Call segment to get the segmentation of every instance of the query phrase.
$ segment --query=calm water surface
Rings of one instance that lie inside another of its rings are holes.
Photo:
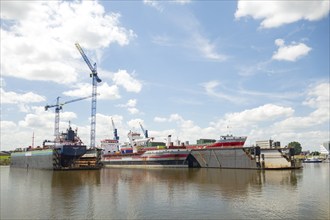
[[[299,170],[269,171],[241,170],[197,169],[114,169],[105,168],[99,171],[57,171],[29,170],[5,167],[1,167],[1,219],[329,219],[329,163],[321,164],[305,164],[303,169]]]

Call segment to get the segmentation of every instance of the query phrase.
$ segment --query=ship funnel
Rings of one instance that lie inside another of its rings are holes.
[[[167,141],[167,145],[166,145],[168,149],[171,145],[171,135],[168,135]]]

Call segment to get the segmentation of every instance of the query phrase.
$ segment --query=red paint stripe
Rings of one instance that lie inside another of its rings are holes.
[[[184,158],[188,156],[188,154],[171,154],[169,155],[157,155],[143,156],[140,158],[176,158],[180,157]]]
[[[206,148],[223,147],[243,147],[243,146],[245,142],[229,142],[225,143],[226,142],[222,143],[216,143],[201,145],[193,145],[187,146],[187,149],[201,149]]]

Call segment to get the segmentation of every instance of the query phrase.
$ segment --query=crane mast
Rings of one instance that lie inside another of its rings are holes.
[[[55,141],[56,143],[59,139],[59,128],[60,114],[60,110],[61,110],[63,105],[74,102],[82,100],[93,97],[91,96],[86,96],[88,97],[84,97],[67,101],[63,103],[59,103],[59,101],[60,97],[57,97],[57,100],[55,105],[46,105],[45,107],[45,111],[46,111],[50,108],[55,107],[55,124],[54,131]]]
[[[79,43],[75,43],[75,45],[83,58],[85,62],[88,66],[91,71],[90,77],[92,78],[92,97],[91,116],[91,132],[90,143],[90,147],[94,149],[95,147],[95,142],[96,124],[96,108],[97,98],[96,100],[97,92],[97,83],[100,83],[102,80],[98,77],[96,63],[92,66],[88,58],[81,47],[80,47]]]

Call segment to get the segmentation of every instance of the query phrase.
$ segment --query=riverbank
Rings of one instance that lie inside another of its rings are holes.
[[[5,166],[10,165],[10,155],[0,155],[0,166]]]

